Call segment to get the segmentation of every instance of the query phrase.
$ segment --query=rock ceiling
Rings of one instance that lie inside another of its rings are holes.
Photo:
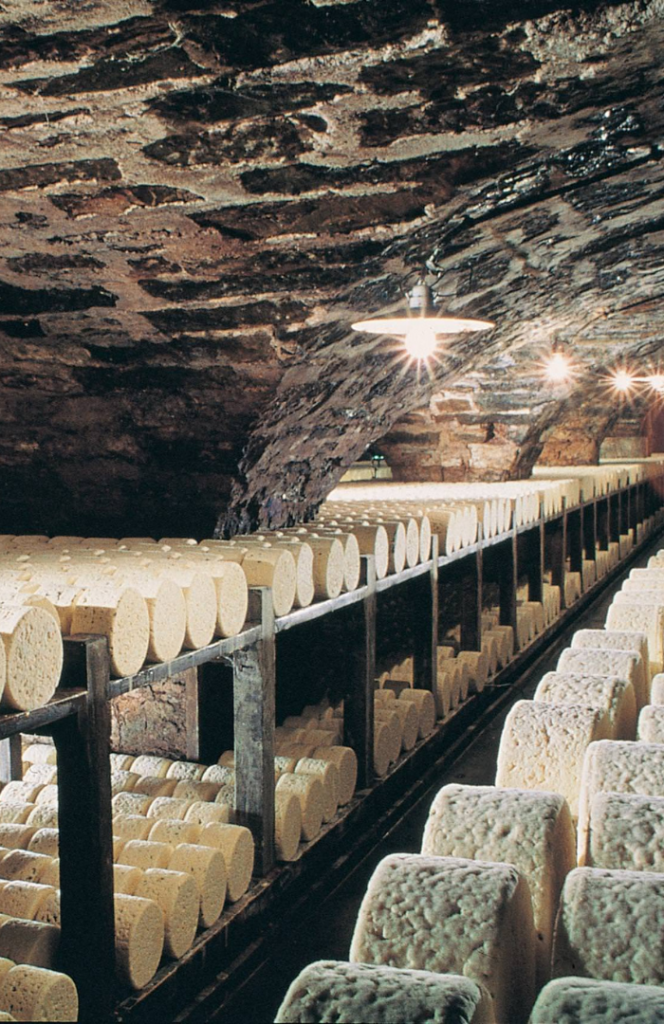
[[[370,443],[394,435],[415,410],[428,408],[509,440],[509,459],[500,472],[525,473],[550,433],[578,424],[580,434],[605,433],[620,412],[602,390],[605,368],[623,360],[656,365],[664,326],[663,0],[562,5],[552,0],[240,0],[213,4],[183,0],[4,0],[0,4],[0,470],[0,530],[211,533],[217,521],[227,532],[303,518]],[[451,341],[430,374],[404,365],[388,340],[350,331],[359,314],[392,312],[425,270],[444,309],[497,321],[490,335],[462,335]],[[553,341],[573,347],[581,370],[572,387],[543,386],[536,364]]]

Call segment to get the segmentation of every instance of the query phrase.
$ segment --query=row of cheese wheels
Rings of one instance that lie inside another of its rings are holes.
[[[72,979],[64,973],[23,963],[17,963],[12,959],[0,957],[0,1021],[23,1021],[74,1022],[78,1020],[78,995],[76,987]]]

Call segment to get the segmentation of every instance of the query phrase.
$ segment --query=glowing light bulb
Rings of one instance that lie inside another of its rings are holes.
[[[614,389],[619,392],[626,394],[632,389],[635,383],[634,377],[626,370],[617,370],[612,376],[611,382]]]
[[[545,374],[548,380],[555,383],[562,383],[568,381],[573,374],[571,364],[569,358],[562,352],[555,351],[547,359],[545,365]]]
[[[664,374],[656,374],[650,375],[647,379],[649,384],[652,389],[658,392],[664,392]]]
[[[414,359],[423,362],[432,356],[437,347],[437,336],[436,332],[432,327],[425,324],[419,324],[415,321],[412,327],[409,328],[404,338],[404,345],[409,355]]]

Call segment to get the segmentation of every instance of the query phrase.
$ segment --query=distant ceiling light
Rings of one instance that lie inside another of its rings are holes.
[[[611,376],[611,384],[614,390],[622,394],[627,394],[632,391],[636,383],[636,377],[625,369],[621,369],[614,372]]]
[[[654,390],[660,393],[664,392],[664,374],[652,374],[645,378],[650,387]]]
[[[437,316],[432,291],[428,285],[421,283],[414,287],[408,295],[409,315],[404,317],[382,318],[358,321],[351,325],[353,330],[384,335],[394,335],[403,339],[406,350],[411,357],[420,362],[424,362],[433,355],[438,344],[438,335],[459,333],[469,331],[490,330],[496,325],[492,322],[483,320]]]
[[[554,348],[544,361],[543,366],[544,377],[552,383],[567,383],[574,377],[575,373],[572,361],[569,355],[563,351]]]

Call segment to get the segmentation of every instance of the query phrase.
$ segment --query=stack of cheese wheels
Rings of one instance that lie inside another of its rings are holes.
[[[13,958],[18,962],[53,970],[57,962],[60,940],[60,928],[55,925],[4,914],[0,918],[0,958]]]
[[[207,559],[202,561],[190,552],[184,558],[187,568],[203,568],[204,573],[210,577],[216,590],[217,608],[215,635],[222,638],[234,636],[241,632],[246,620],[248,608],[248,587],[246,575],[241,565],[231,561]],[[298,570],[298,580],[301,574]]]
[[[586,750],[592,742],[606,738],[609,726],[606,714],[600,710],[574,705],[552,705],[532,701],[522,700],[515,703],[507,717],[502,731],[497,762],[496,785],[502,788],[518,788],[554,792],[565,796],[574,818],[579,814],[579,795],[581,771]]]
[[[664,872],[664,796],[658,797],[607,792],[594,795],[589,810],[587,837],[585,849],[579,851],[579,865],[610,869]]]
[[[638,710],[648,701],[648,688],[646,680],[645,667],[639,654],[629,651],[600,648],[569,648],[561,652],[556,670],[574,674],[602,675],[622,678],[632,683]]]
[[[402,739],[402,733],[403,731],[400,718],[395,711],[390,710],[389,705],[383,702],[375,706],[374,713],[374,721],[376,725],[383,724],[387,725],[389,738],[388,759],[389,763],[396,762],[401,753]]]
[[[320,779],[323,787],[323,822],[329,822],[336,814],[339,803],[339,772],[336,765],[330,761],[323,761],[313,758],[302,758],[297,761],[293,770],[295,774],[312,775]],[[286,776],[290,772],[284,772]]]
[[[614,982],[587,978],[563,977],[550,982],[541,990],[531,1015],[530,1024],[549,1024],[553,1021],[564,1021],[574,1024],[600,1020],[620,1022],[632,1021],[654,1024],[664,1019],[664,989],[654,985],[639,985],[618,981]]]
[[[177,583],[170,579],[161,578],[138,571],[123,571],[122,583],[138,591],[145,600],[149,617],[149,643],[147,653],[147,660],[153,662],[170,661],[179,654],[184,643],[187,619],[187,609],[182,589]]]
[[[637,738],[638,740],[650,743],[664,743],[664,707],[655,705],[648,705],[642,709],[638,719]]]
[[[580,597],[582,592],[581,583],[581,575],[579,572],[568,570],[565,574],[564,592],[565,602],[565,606],[569,607],[575,603]]]
[[[497,1020],[525,1024],[535,998],[535,936],[530,895],[526,882],[513,865],[423,855],[396,854],[384,858],[375,870],[360,908],[350,950],[350,961],[465,975],[484,986],[492,996]]]
[[[633,686],[629,680],[613,677],[576,674],[561,672],[548,672],[541,678],[534,695],[534,700],[553,705],[568,704],[584,706],[599,709],[607,714],[609,723],[609,739],[634,739],[636,727],[636,704]]]
[[[534,923],[537,935],[537,978],[539,987],[549,978],[553,931],[557,907],[565,876],[576,865],[575,833],[568,805],[560,794],[503,789],[487,786],[468,786],[449,783],[438,792],[430,809],[422,841],[422,853],[431,856],[460,857],[513,864],[527,880],[532,900]]]
[[[662,671],[664,655],[663,647],[664,625],[664,599],[660,602],[651,602],[638,596],[617,593],[609,609],[606,620],[607,630],[640,632],[646,635],[648,642],[651,675]]]
[[[401,730],[401,750],[407,751],[413,748],[419,736],[419,712],[416,702],[405,700],[396,700],[394,691],[382,689],[375,692],[375,715],[382,708],[397,714],[400,720]]]
[[[300,803],[301,817],[301,839],[306,842],[315,839],[320,831],[323,820],[325,801],[325,797],[323,784],[317,775],[305,774],[283,774],[276,783],[276,793],[283,792],[295,795]]]
[[[604,629],[584,629],[576,631],[573,636],[571,646],[573,650],[582,649],[600,649],[625,651],[637,654],[641,657],[641,673],[643,677],[643,690],[646,694],[649,688],[650,670],[650,661],[647,636],[644,632],[619,631],[608,628]]]
[[[50,613],[41,608],[22,605],[1,605],[0,610],[0,707],[4,710],[31,710],[44,704],[53,696],[61,675],[63,660],[63,643],[58,625]]]
[[[563,889],[555,933],[553,971],[555,977],[578,974],[597,979],[647,985],[661,985],[664,981],[664,935],[661,928],[661,921],[664,914],[664,875],[652,872],[613,871],[597,868],[577,868],[568,874]]]
[[[10,1016],[5,1016],[5,1020],[70,1022],[78,1020],[78,993],[73,980],[66,974],[26,964],[18,964],[8,961],[9,967],[4,963],[0,983],[0,1007]]]
[[[481,635],[496,638],[498,645],[498,658],[500,667],[505,667],[512,659],[514,655],[514,631],[511,626],[498,624],[493,626]]]
[[[664,796],[664,745],[637,742],[605,741],[594,742],[587,751],[583,766],[579,806],[578,836],[579,850],[585,850],[587,845],[587,832],[590,809],[593,799],[598,792],[634,793],[649,796]]]
[[[141,989],[151,980],[158,968],[164,945],[164,924],[162,910],[152,899],[117,893],[114,898],[115,927],[116,968],[121,981],[135,989]]]
[[[159,576],[172,580],[181,588],[186,604],[186,626],[183,646],[188,649],[198,649],[206,646],[212,641],[217,624],[218,605],[216,588],[212,579],[208,573],[201,569],[180,568],[179,562],[157,562],[151,564],[150,569]]]
[[[131,587],[117,588],[110,586],[100,586],[85,591],[77,599],[73,610],[71,630],[73,634],[101,634],[108,638],[112,674],[118,676],[133,675],[141,669],[147,655],[150,639],[150,624],[146,601],[137,590]]]
[[[340,538],[333,535],[322,535],[306,528],[300,528],[296,531],[304,541],[311,547],[313,554],[313,562],[312,569],[313,575],[314,595],[316,599],[323,600],[332,599],[338,597],[344,587],[345,557],[344,546]],[[285,553],[290,554],[286,549]]]
[[[425,1020],[453,1024],[462,1020],[468,1024],[486,1024],[494,1018],[491,998],[481,985],[459,975],[445,975],[424,971],[366,964],[353,964],[336,961],[318,961],[305,968],[290,986],[280,1006],[275,1019],[277,1023],[331,1020],[372,1022]]]
[[[483,651],[471,651],[461,650],[457,656],[458,661],[465,664],[468,668],[469,690],[471,692],[481,693],[485,688],[489,674],[489,660],[487,654]]]
[[[327,527],[315,530],[319,536],[331,536],[341,541],[344,551],[344,581],[343,588],[347,591],[355,590],[359,586],[362,572],[362,559],[359,542],[354,533],[337,527]]]
[[[357,782],[358,766],[357,757],[352,748],[340,745],[333,745],[329,747],[315,747],[310,755],[316,760],[327,761],[334,763],[338,773],[338,798],[340,806],[350,802],[355,792]]]
[[[398,682],[387,680],[384,689],[393,689],[398,695],[398,700],[413,702],[417,708],[418,716],[418,734],[420,738],[426,738],[434,730],[436,719],[436,708],[434,695],[431,691],[419,688],[404,686]]]
[[[206,928],[215,923],[222,911],[227,896],[228,875],[223,851],[217,848],[187,843],[178,843],[175,847],[169,863],[169,871],[187,873],[193,878],[197,891],[198,920],[201,927]],[[236,872],[235,885],[238,881]]]
[[[196,885],[190,874],[184,872],[155,868],[145,870],[134,895],[154,901],[162,910],[164,929],[164,948],[166,953],[174,958],[182,957],[193,943],[198,925],[200,901]]]
[[[255,848],[253,837],[249,829],[241,825],[219,822],[212,822],[203,825],[200,835],[197,841],[200,846],[207,846],[222,851],[227,871],[227,896],[230,901],[235,902],[245,894],[250,884],[254,866]]]

